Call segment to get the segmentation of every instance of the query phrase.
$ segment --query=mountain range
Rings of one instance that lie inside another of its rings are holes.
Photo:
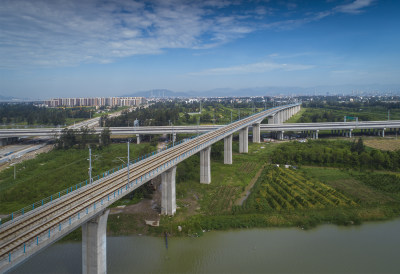
[[[382,85],[376,84],[374,85],[352,85],[330,86],[300,87],[271,87],[273,86],[265,87],[239,88],[238,89],[228,88],[220,88],[203,91],[197,91],[177,92],[166,89],[158,89],[143,91],[122,95],[124,97],[133,96],[150,98],[155,97],[159,98],[166,97],[164,98],[189,97],[227,97],[234,96],[232,97],[249,96],[278,96],[301,95],[400,95],[400,85]]]

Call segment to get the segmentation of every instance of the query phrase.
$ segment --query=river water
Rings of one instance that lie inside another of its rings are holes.
[[[239,230],[220,232],[208,232],[198,238],[168,238],[168,250],[164,238],[141,236],[107,237],[107,261],[108,273],[253,273],[400,273],[400,220],[387,222],[364,224],[360,226],[342,227],[331,225],[323,225],[311,230],[302,230],[298,228],[283,228]],[[81,243],[62,243],[55,244],[15,269],[12,273],[81,273]]]

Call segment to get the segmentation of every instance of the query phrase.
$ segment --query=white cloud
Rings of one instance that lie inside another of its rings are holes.
[[[290,71],[307,70],[315,67],[311,65],[293,64],[280,63],[268,62],[260,62],[258,63],[248,64],[228,67],[218,68],[213,68],[197,72],[190,73],[190,75],[230,75],[243,74],[262,73],[270,71],[281,70],[286,71]]]
[[[1,67],[36,66],[65,66],[88,62],[109,62],[114,59],[139,54],[158,54],[167,48],[189,48],[194,49],[215,47],[241,37],[255,29],[252,24],[239,16],[230,14],[222,15],[215,10],[232,5],[232,1],[181,1],[177,0],[165,1],[129,1],[117,0],[111,1],[89,0],[82,1],[78,0],[39,0],[35,1],[25,0],[2,0],[0,12],[0,51]]]
[[[0,11],[0,68],[25,67],[36,67],[73,66],[83,63],[109,63],[121,58],[141,54],[160,54],[166,49],[184,48],[189,49],[208,49],[225,44],[260,29],[292,29],[311,22],[320,20],[339,12],[348,13],[359,13],[372,4],[374,0],[360,0],[325,11],[321,11],[284,20],[273,20],[270,2],[264,5],[260,2],[221,1],[217,0],[197,1],[187,0],[114,0],[110,1],[94,0],[2,0]],[[292,4],[293,9],[298,8]]]
[[[363,9],[369,6],[375,2],[375,0],[355,0],[355,1],[349,4],[343,5],[338,6],[335,10],[345,13],[355,14],[363,12]]]

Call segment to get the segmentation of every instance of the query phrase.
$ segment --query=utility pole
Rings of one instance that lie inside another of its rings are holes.
[[[174,147],[175,138],[174,134],[174,130],[173,125],[172,123],[172,133],[173,147]]]
[[[169,120],[169,126],[171,126],[171,120]],[[170,142],[171,139],[171,134],[169,140]]]
[[[199,126],[200,120],[200,116],[196,117],[198,118],[197,121],[197,136],[199,136]]]
[[[128,183],[129,185],[130,177],[129,171],[130,167],[130,139],[128,139],[127,146],[128,150],[127,157],[127,171],[128,169],[127,174]]]
[[[89,146],[89,160],[88,158],[89,162],[89,178],[90,176],[89,181],[91,184],[92,182],[92,171],[91,156],[91,149]]]

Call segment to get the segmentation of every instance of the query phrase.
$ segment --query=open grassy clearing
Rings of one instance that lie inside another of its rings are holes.
[[[381,150],[390,151],[400,150],[400,139],[392,139],[385,137],[387,138],[375,138],[371,139],[367,138],[364,138],[364,143],[366,146]]]
[[[390,202],[394,202],[392,195],[378,191],[367,185],[358,180],[356,176],[364,173],[352,171],[352,175],[349,171],[342,170],[335,168],[313,167],[302,167],[301,170],[307,176],[315,178],[328,185],[348,195],[357,201],[361,203],[370,204],[384,204]]]
[[[65,189],[80,183],[88,179],[88,150],[70,149],[68,150],[53,150],[49,152],[38,155],[35,159],[25,161],[16,165],[17,173],[16,180],[12,179],[14,170],[10,168],[0,172],[0,213],[6,214],[19,209]],[[123,157],[126,163],[127,149],[126,144],[114,144],[107,147],[92,149],[92,165],[93,169],[92,173],[93,177],[106,171],[121,165],[123,162],[116,157]],[[154,150],[149,144],[130,145],[131,160],[139,156]]]
[[[224,213],[230,213],[233,205],[252,180],[272,151],[275,144],[266,145],[249,143],[249,154],[241,154],[237,153],[238,147],[235,142],[233,147],[234,157],[233,165],[227,165],[223,164],[223,160],[212,160],[211,167],[211,176],[212,174],[211,184],[205,185],[199,183],[199,175],[200,171],[198,154],[193,156],[178,165],[177,174],[179,179],[176,187],[177,199],[177,204],[188,204],[190,200],[198,209],[197,213],[208,215],[214,215]],[[182,212],[177,212],[178,219],[182,219],[181,214],[187,215],[187,209]],[[185,177],[182,181],[181,174]],[[190,176],[186,175],[193,174]]]

